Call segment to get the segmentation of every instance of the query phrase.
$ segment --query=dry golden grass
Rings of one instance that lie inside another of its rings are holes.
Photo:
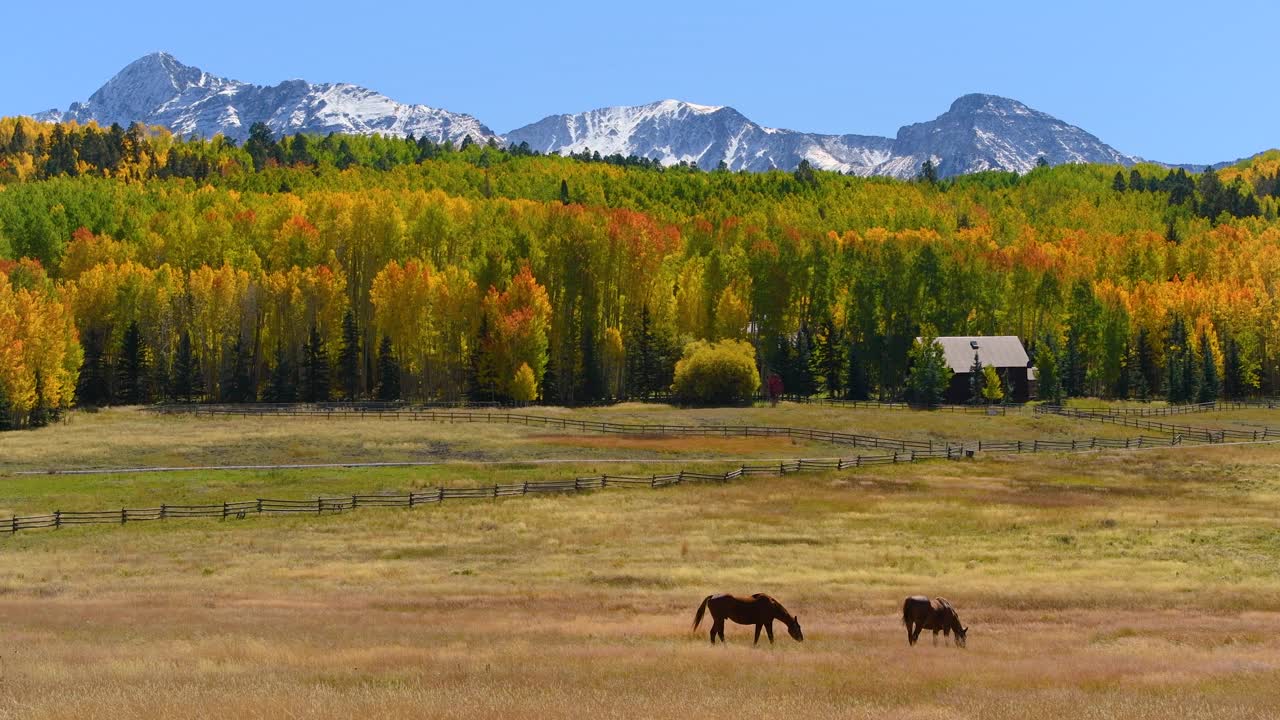
[[[458,502],[412,510],[365,510],[338,516],[154,523],[34,532],[0,540],[0,619],[0,717],[301,717],[688,717],[692,714],[822,718],[1272,718],[1280,709],[1280,445],[982,458],[653,490],[615,490],[570,496]],[[396,486],[458,481],[460,467],[252,474],[122,476],[0,478],[0,483],[39,500],[52,496],[39,483],[60,483],[59,502],[88,502],[165,489],[199,496],[211,482],[220,492],[263,484],[284,492],[321,482]],[[771,592],[802,618],[807,642],[752,649],[749,627],[729,626],[729,646],[712,648],[688,627],[700,598],[714,591]],[[949,596],[971,629],[969,649],[907,645],[898,615],[903,595],[919,592]],[[506,480],[560,471],[513,465],[495,470]],[[642,445],[600,452],[657,452]]]
[[[0,434],[0,473],[47,469],[351,462],[489,461],[610,458],[663,459],[716,455],[703,441],[689,443],[673,438],[668,442],[633,444],[603,442],[588,432],[576,446],[557,433],[550,443],[544,440],[548,430],[501,424],[444,424],[404,420],[280,418],[259,419],[159,416],[134,408],[117,408],[96,412],[72,412],[65,423],[31,432]],[[1031,414],[1029,410],[1001,416],[930,412],[851,409],[784,403],[777,407],[684,410],[662,405],[633,403],[608,408],[584,409],[533,408],[531,414],[629,423],[768,425],[817,428],[884,437],[925,441],[1061,439],[1136,436],[1144,431],[1081,420]],[[731,452],[744,457],[832,456],[851,452],[848,448],[814,443],[780,443],[754,437]]]

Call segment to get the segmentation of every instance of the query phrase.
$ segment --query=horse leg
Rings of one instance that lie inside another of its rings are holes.
[[[915,643],[915,639],[913,635],[912,625],[908,623],[906,625],[906,630],[909,646],[913,646]]]
[[[760,624],[756,624],[755,627],[754,637],[754,641],[753,645],[758,645],[759,640],[761,632],[763,626]]]
[[[923,624],[917,622],[914,627],[909,636],[910,643],[913,647],[917,642],[920,634],[924,628]]]
[[[710,641],[713,646],[716,642],[717,630],[722,624],[722,620],[717,619],[713,619],[710,631]]]
[[[933,630],[933,646],[937,647],[938,641],[938,630]]]
[[[774,644],[774,634],[772,625],[774,624],[770,620],[765,626],[768,638],[771,645]]]
[[[719,626],[718,631],[719,636],[722,644],[726,643],[724,632],[724,622],[722,621]]]

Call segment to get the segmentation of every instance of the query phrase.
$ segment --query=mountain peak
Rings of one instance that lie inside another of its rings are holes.
[[[247,137],[249,126],[263,121],[275,133],[329,133],[408,135],[458,143],[468,135],[481,142],[495,135],[473,117],[424,106],[401,104],[368,89],[348,84],[315,85],[302,80],[290,80],[268,88],[212,75],[183,63],[167,52],[152,52],[130,63],[82,103],[74,103],[59,119],[126,125],[136,122],[166,126],[176,134],[210,136],[220,134],[239,139]]]
[[[1002,115],[1014,114],[1021,115],[1028,115],[1035,112],[1019,101],[997,95],[977,93],[963,95],[952,102],[948,113],[961,114],[991,113]]]
[[[673,99],[665,99],[650,104],[646,107],[670,112],[685,109],[698,114],[709,114],[724,109],[723,106],[715,106],[703,105],[681,100]]]

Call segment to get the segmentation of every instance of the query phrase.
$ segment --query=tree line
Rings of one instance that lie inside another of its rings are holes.
[[[1143,165],[1119,175],[1114,166],[1069,166],[909,182],[821,172],[730,173],[556,157],[470,144],[456,149],[401,138],[252,136],[240,147],[221,138],[191,141],[136,127],[123,131],[0,121],[0,256],[8,289],[1,297],[0,352],[31,353],[34,307],[65,327],[65,348],[0,370],[9,425],[31,423],[73,403],[104,404],[179,397],[215,401],[331,398],[502,399],[572,403],[668,393],[690,342],[742,341],[752,347],[760,378],[778,377],[787,394],[894,399],[910,396],[915,337],[945,334],[1019,335],[1062,395],[1191,398],[1275,393],[1280,379],[1280,240],[1270,156],[1210,175]],[[23,155],[38,141],[47,160],[57,134],[79,136],[75,172],[22,174]],[[207,175],[163,170],[185,154],[208,160]],[[335,158],[343,144],[357,161],[343,169]],[[389,152],[406,160],[379,167],[377,157]]]

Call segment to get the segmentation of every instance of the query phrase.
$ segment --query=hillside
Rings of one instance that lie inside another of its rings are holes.
[[[1280,271],[1280,240],[1274,182],[1212,173],[1196,176],[1155,166],[1065,165],[1026,173],[981,173],[930,184],[817,172],[736,173],[575,159],[380,137],[254,138],[242,145],[176,139],[167,133],[0,120],[0,243],[0,352],[7,352],[2,387],[11,424],[24,424],[74,402],[102,404],[166,397],[253,399],[394,395],[413,399],[506,396],[519,369],[528,364],[542,398],[556,403],[664,392],[683,344],[692,339],[747,339],[755,346],[760,372],[780,374],[789,393],[898,398],[907,394],[908,352],[917,334],[1004,334],[1021,336],[1042,368],[1052,363],[1065,394],[1194,399],[1275,393],[1280,387],[1280,303],[1273,280]],[[327,380],[314,381],[318,357],[325,357]]]

